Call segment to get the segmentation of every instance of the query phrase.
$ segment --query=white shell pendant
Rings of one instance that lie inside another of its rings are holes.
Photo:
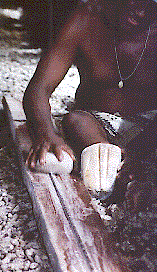
[[[121,82],[120,80],[118,84],[119,88],[123,88],[123,84],[124,86],[122,79]]]

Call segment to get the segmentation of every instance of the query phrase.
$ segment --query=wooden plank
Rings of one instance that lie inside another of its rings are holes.
[[[31,196],[33,200],[34,211],[38,225],[43,237],[45,237],[45,246],[48,242],[55,251],[57,258],[56,266],[54,271],[78,271],[83,272],[90,271],[90,269],[82,253],[72,232],[71,228],[67,219],[64,214],[63,210],[58,197],[50,179],[49,175],[43,174],[34,174],[28,171],[30,179],[29,185],[27,181],[27,187]],[[50,252],[48,249],[49,256],[52,262],[54,258],[54,252]]]
[[[105,230],[103,223],[98,213],[94,209],[92,205],[91,198],[88,192],[81,179],[76,178],[69,175],[65,176],[52,176],[54,180],[60,194],[63,200],[71,219],[74,226],[82,242],[84,248],[87,254],[91,266],[94,271],[120,271],[109,257],[109,254],[111,257],[112,252],[107,250],[107,246],[109,246],[108,242],[110,241],[109,236]]]
[[[9,94],[6,98],[7,103],[11,113],[12,117],[15,122],[16,119],[19,123],[20,122],[27,119],[26,118],[24,111],[22,107],[22,103],[21,102],[16,100],[10,95]]]
[[[54,271],[73,272],[88,272],[92,271],[97,272],[116,272],[129,271],[120,258],[116,259],[115,260],[112,248],[110,238],[98,213],[94,209],[92,205],[90,196],[82,181],[78,177],[67,175],[59,175],[34,173],[27,169],[24,164],[20,148],[15,136],[15,131],[14,124],[12,124],[12,119],[6,104],[4,103],[6,113],[8,114],[8,122],[10,122],[10,130],[13,135],[12,139],[14,140],[20,170],[22,174],[21,177],[28,190],[32,200],[34,212],[39,229],[42,236],[53,267]]]

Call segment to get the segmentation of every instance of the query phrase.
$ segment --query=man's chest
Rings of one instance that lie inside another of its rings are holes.
[[[151,34],[151,29],[148,29],[138,35],[133,39],[127,39],[124,37],[120,40],[115,34],[115,30],[106,29],[106,27],[101,26],[94,24],[90,29],[87,36],[82,45],[84,57],[88,68],[89,66],[91,76],[100,80],[100,79],[109,82],[117,79],[117,81],[121,74],[121,78],[134,77],[135,83],[141,84],[149,82],[156,78],[154,73],[156,65],[156,49],[154,39]]]

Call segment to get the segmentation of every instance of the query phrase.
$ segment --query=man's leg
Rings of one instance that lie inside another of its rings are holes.
[[[154,189],[156,186],[155,164],[156,136],[156,118],[149,123],[141,133],[130,141],[126,147],[126,157],[124,165],[121,170],[118,177],[115,182],[114,190],[111,196],[107,201],[107,204],[110,204],[114,202],[118,203],[120,201],[122,202],[124,199],[124,194],[121,192],[126,192],[126,186],[130,181],[134,181],[129,188],[127,195],[127,201],[128,205],[132,211],[135,209],[145,209],[148,205],[148,204],[153,202],[156,196],[156,189]]]
[[[80,160],[80,155],[83,149],[93,144],[101,142],[102,143],[108,143],[108,141],[106,133],[99,122],[93,115],[87,112],[83,111],[75,111],[66,115],[63,119],[62,124],[64,136],[66,140],[73,150],[77,156],[78,160]],[[115,189],[113,192],[113,198],[112,195],[109,199],[109,203],[107,204],[114,203],[118,203],[124,200],[124,196],[126,191],[126,188],[128,181],[123,183],[123,179],[117,180],[116,179]]]
[[[87,112],[83,111],[75,111],[68,114],[64,117],[62,122],[63,132],[66,140],[73,150],[79,159],[80,158],[79,156],[84,148],[98,142],[107,143],[108,143],[106,133],[100,124],[93,115]],[[112,203],[119,203],[123,201],[129,180],[129,174],[130,166],[128,162],[127,161],[125,167],[122,169],[120,177],[116,179],[116,180],[113,192],[110,198],[106,201],[105,201],[108,205]]]
[[[84,111],[78,110],[79,111],[74,111],[64,116],[62,123],[62,125],[64,136],[66,140],[73,150],[78,157],[78,159],[83,149],[93,144],[98,143],[108,143],[107,137],[105,132],[101,126],[101,125],[92,114],[89,113]]]

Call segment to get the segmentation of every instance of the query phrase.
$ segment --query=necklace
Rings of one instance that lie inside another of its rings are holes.
[[[116,44],[116,40],[114,36],[115,48],[115,53],[117,65],[120,78],[120,82],[119,80],[118,85],[119,88],[123,88],[124,84],[124,81],[128,79],[134,74],[137,69],[139,65],[143,55],[146,48],[150,32],[150,25],[148,31],[148,32],[144,46],[144,47],[137,63],[134,69],[130,75],[125,78],[123,78],[120,70],[120,67],[118,59],[117,49]]]

